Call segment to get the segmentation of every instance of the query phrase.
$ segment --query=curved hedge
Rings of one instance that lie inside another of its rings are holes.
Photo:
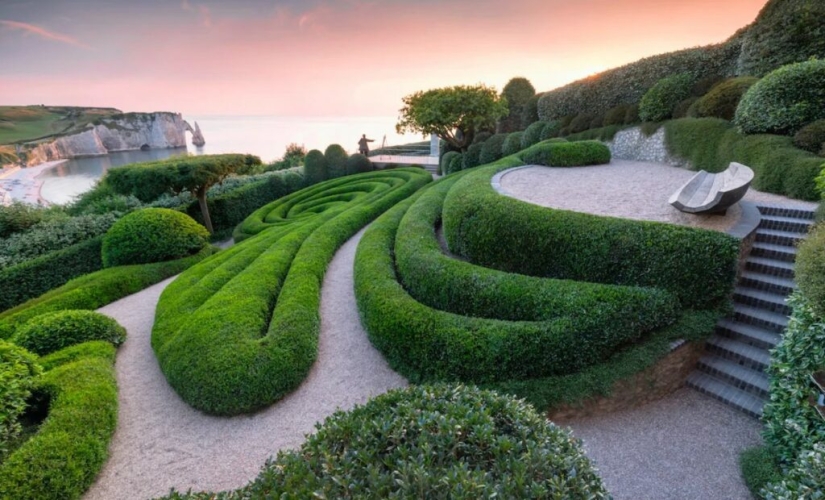
[[[68,347],[90,341],[107,341],[116,347],[122,344],[126,338],[126,330],[113,319],[97,312],[85,310],[65,310],[41,315],[34,318],[18,329],[12,340],[16,344],[23,347],[40,356],[44,356]]]
[[[600,141],[557,142],[552,139],[534,146],[521,154],[521,158],[526,164],[559,167],[567,167],[597,165],[611,163],[611,153],[608,147]]]
[[[682,101],[690,97],[692,87],[694,83],[694,77],[688,73],[682,73],[675,75],[669,76],[656,83],[643,97],[640,102],[639,109],[640,118],[644,121],[649,122],[655,122],[664,120],[672,117],[674,109]]]
[[[716,85],[696,102],[696,117],[706,117],[719,118],[730,121],[733,120],[739,103],[747,91],[759,80],[754,77],[739,77],[726,80]]]
[[[157,310],[151,341],[160,365],[170,384],[188,404],[207,413],[227,415],[252,411],[272,403],[294,389],[305,377],[317,354],[320,289],[326,267],[339,247],[371,220],[430,181],[430,174],[420,169],[394,169],[335,179],[294,193],[256,211],[235,230],[236,245],[186,271],[163,292]]]
[[[116,351],[112,345],[102,342],[90,342],[60,351],[39,360],[47,371],[38,379],[35,391],[48,400],[48,415],[35,434],[27,440],[4,461],[0,465],[0,498],[20,500],[60,500],[80,498],[93,482],[108,456],[108,445],[115,429],[117,418],[117,390],[113,365]]]
[[[389,392],[347,412],[338,412],[326,419],[298,450],[282,452],[264,467],[257,479],[242,489],[217,496],[225,499],[260,498],[414,498],[441,499],[524,498],[605,499],[609,496],[578,441],[567,431],[550,422],[528,405],[511,397],[470,387],[438,385],[413,387]],[[174,492],[169,498],[211,499],[217,497],[209,493],[180,495]]]

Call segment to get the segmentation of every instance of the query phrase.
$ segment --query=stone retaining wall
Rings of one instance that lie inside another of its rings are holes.
[[[605,141],[611,152],[612,156],[616,159],[662,163],[683,168],[690,169],[689,162],[677,158],[668,153],[665,141],[665,130],[662,126],[652,136],[647,136],[639,126],[616,133],[612,141]]]

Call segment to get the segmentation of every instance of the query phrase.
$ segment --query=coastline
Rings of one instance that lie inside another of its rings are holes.
[[[21,168],[0,174],[0,202],[5,204],[7,200],[22,201],[34,204],[49,205],[50,203],[41,197],[41,189],[44,181],[40,177],[42,173],[59,165],[69,160],[66,159],[41,163],[33,167]]]

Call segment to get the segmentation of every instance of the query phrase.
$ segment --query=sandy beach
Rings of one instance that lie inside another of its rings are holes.
[[[9,204],[12,200],[23,201],[36,204],[48,204],[48,202],[41,197],[40,193],[43,183],[42,178],[39,178],[42,173],[63,163],[69,160],[63,159],[44,163],[35,166],[13,170],[0,174],[0,204]]]

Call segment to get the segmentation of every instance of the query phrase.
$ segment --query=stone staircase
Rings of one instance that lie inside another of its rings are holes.
[[[719,321],[715,333],[707,342],[706,353],[700,360],[696,370],[688,378],[687,385],[758,418],[762,416],[762,408],[768,397],[768,380],[765,370],[770,361],[770,350],[780,341],[781,335],[787,326],[790,313],[786,300],[796,287],[794,280],[794,263],[796,255],[796,243],[803,238],[813,223],[814,212],[809,210],[759,205],[761,222],[757,231],[756,241],[746,262],[746,267],[734,291],[734,314]]]

